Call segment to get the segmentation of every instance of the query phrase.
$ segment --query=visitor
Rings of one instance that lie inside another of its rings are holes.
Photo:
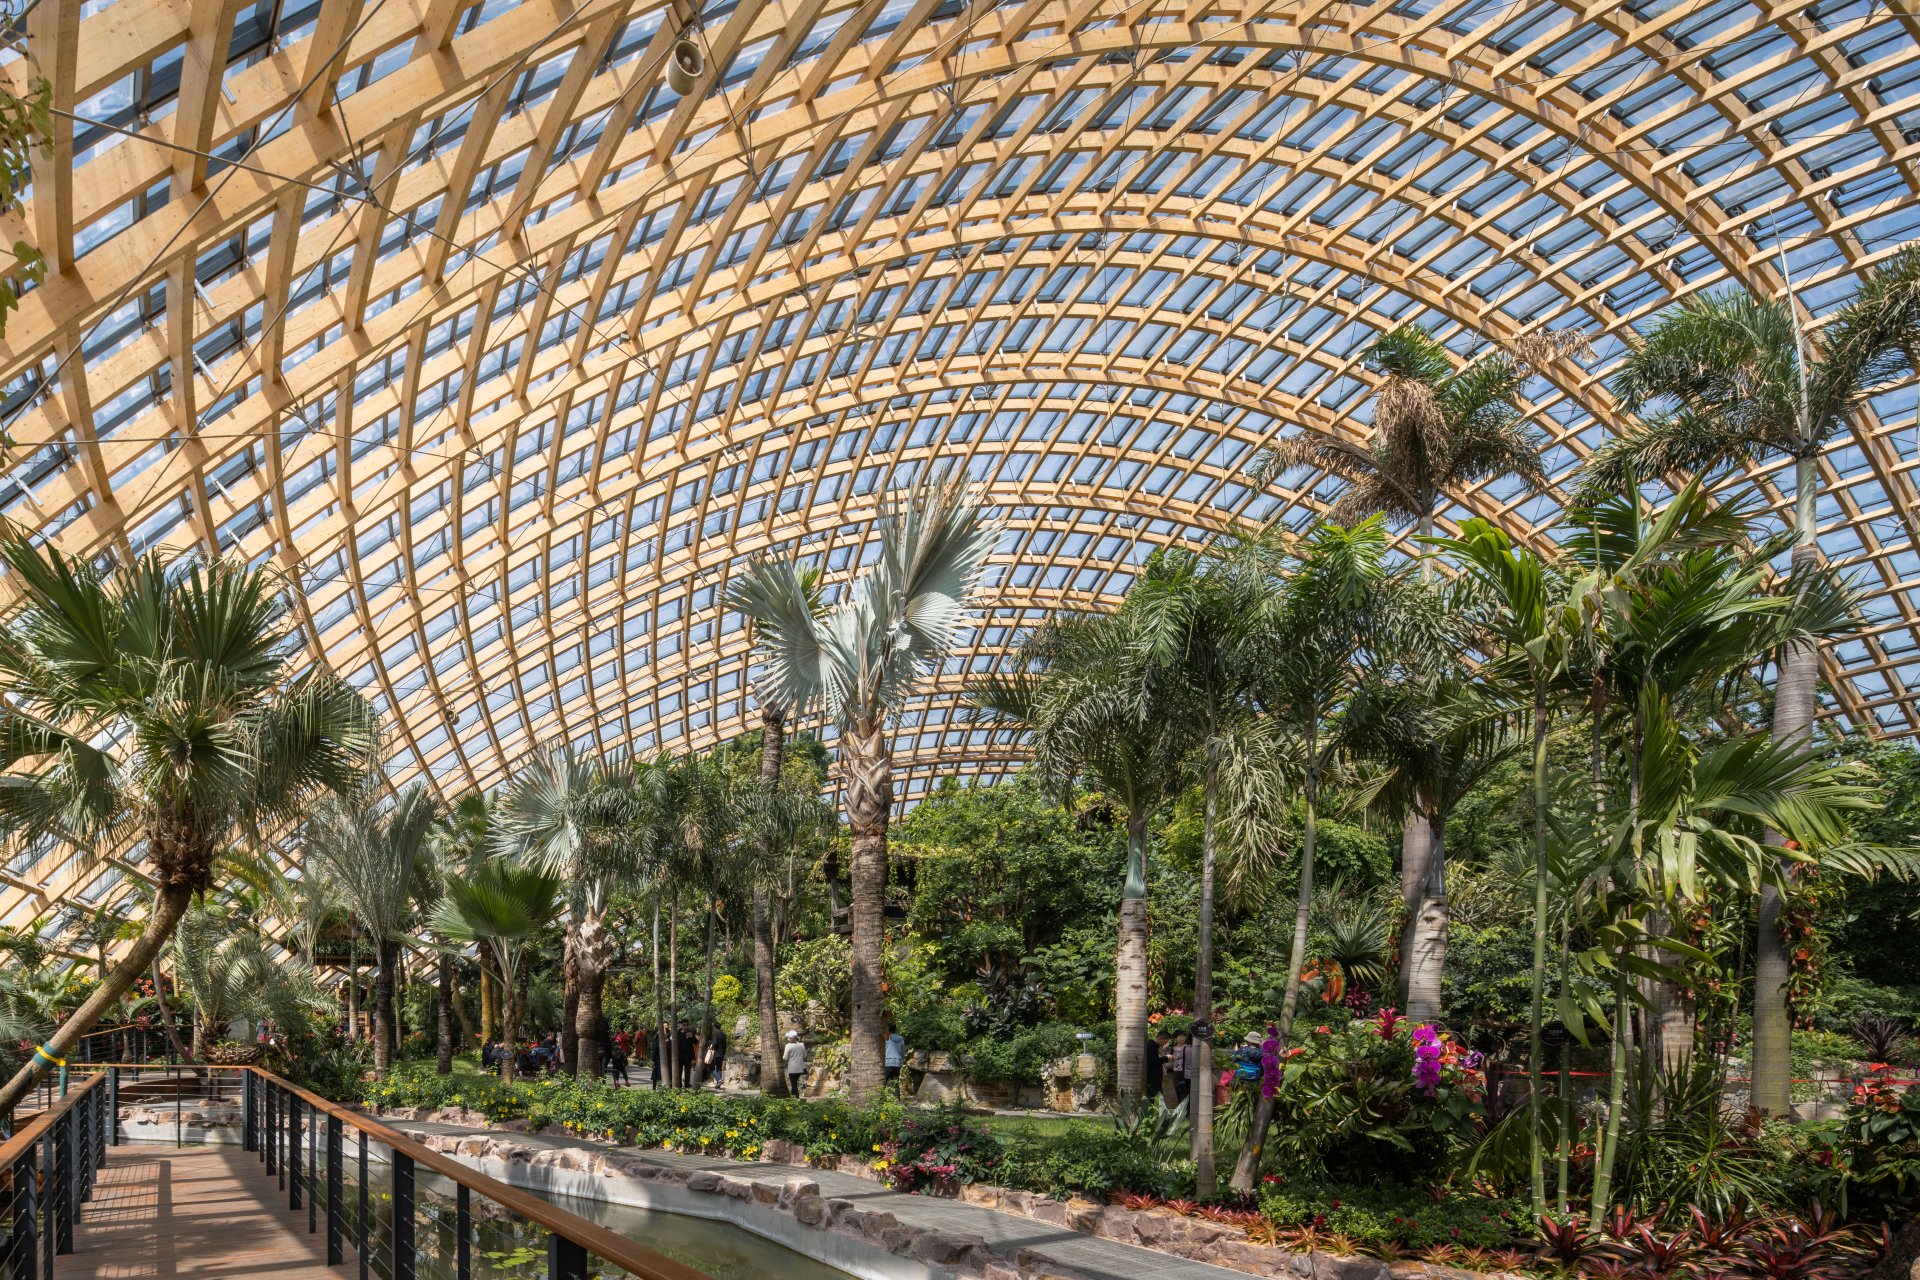
[[[885,1079],[890,1089],[897,1090],[899,1080],[904,1063],[906,1048],[904,1037],[896,1027],[890,1024],[884,1047],[884,1059]]]
[[[784,1069],[788,1082],[790,1096],[797,1098],[801,1096],[801,1083],[808,1064],[807,1049],[796,1030],[789,1030],[786,1034],[785,1042],[782,1053]]]
[[[1167,1097],[1166,1059],[1169,1049],[1169,1036],[1164,1030],[1152,1035],[1146,1046],[1145,1060],[1143,1066],[1143,1097],[1148,1098],[1158,1097],[1170,1101]]]
[[[704,1048],[701,1058],[703,1074],[703,1083],[709,1078],[717,1089],[721,1086],[728,1044],[728,1039],[723,1029],[717,1025],[712,1028],[711,1039]]]
[[[1174,1036],[1170,1059],[1170,1065],[1177,1106],[1183,1107],[1187,1104],[1192,1084],[1190,1072],[1191,1052],[1188,1034],[1182,1031]]]
[[[689,1019],[682,1018],[680,1022],[676,1039],[677,1054],[675,1087],[683,1089],[691,1087],[698,1042],[698,1038]]]
[[[607,1061],[609,1081],[617,1087],[631,1087],[628,1072],[629,1060],[627,1050],[620,1041],[616,1040],[612,1045]]]

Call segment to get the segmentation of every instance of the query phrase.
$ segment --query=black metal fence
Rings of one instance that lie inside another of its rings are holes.
[[[19,1131],[0,1145],[0,1177],[4,1177],[5,1238],[0,1250],[9,1280],[38,1280],[55,1275],[55,1257],[73,1252],[79,1206],[91,1200],[97,1176],[116,1131],[116,1110],[111,1081],[105,1073],[92,1073],[26,1121]]]

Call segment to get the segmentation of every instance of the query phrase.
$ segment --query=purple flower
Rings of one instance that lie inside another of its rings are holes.
[[[1443,1051],[1438,1034],[1431,1025],[1423,1025],[1413,1030],[1412,1037],[1415,1058],[1412,1075],[1414,1083],[1425,1093],[1430,1096],[1434,1093],[1442,1079],[1441,1063]]]

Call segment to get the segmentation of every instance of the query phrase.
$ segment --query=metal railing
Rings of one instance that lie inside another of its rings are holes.
[[[368,1280],[416,1280],[423,1257],[457,1280],[473,1280],[476,1234],[475,1198],[547,1232],[546,1280],[591,1280],[593,1258],[637,1280],[711,1280],[706,1275],[529,1193],[499,1182],[380,1123],[257,1067],[202,1065],[159,1069],[147,1064],[100,1064],[95,1071],[68,1076],[66,1089],[0,1147],[0,1217],[7,1225],[0,1243],[0,1274],[7,1280],[56,1280],[55,1258],[73,1252],[80,1205],[90,1200],[109,1145],[120,1145],[119,1112],[121,1101],[161,1109],[173,1102],[178,1143],[182,1100],[238,1102],[244,1151],[253,1153],[311,1234],[325,1233],[325,1262]],[[417,1228],[424,1213],[438,1238],[447,1224],[421,1205],[421,1173],[452,1183],[452,1258],[422,1239]],[[387,1165],[387,1184],[376,1197],[369,1165]],[[163,1098],[141,1099],[142,1086],[167,1085]]]
[[[287,1193],[289,1209],[305,1208],[308,1233],[324,1230],[327,1265],[345,1267],[352,1263],[363,1280],[376,1268],[392,1280],[415,1280],[422,1249],[416,1230],[418,1176],[423,1170],[446,1179],[454,1186],[452,1272],[456,1280],[470,1280],[473,1270],[475,1196],[547,1231],[548,1280],[590,1280],[589,1259],[597,1258],[640,1280],[710,1280],[697,1271],[530,1194],[497,1181],[374,1120],[325,1099],[260,1068],[246,1067],[242,1103],[245,1150],[256,1153],[264,1168]],[[370,1201],[369,1160],[379,1156],[384,1147],[390,1182],[383,1215]],[[354,1165],[351,1196],[346,1183],[349,1159]]]
[[[116,1122],[110,1081],[105,1073],[92,1073],[25,1122],[19,1131],[0,1145],[0,1165],[6,1232],[0,1251],[9,1280],[40,1280],[54,1275],[55,1257],[73,1252],[78,1206],[90,1200],[108,1143],[114,1140]]]

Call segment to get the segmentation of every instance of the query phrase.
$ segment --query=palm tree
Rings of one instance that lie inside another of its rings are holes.
[[[880,556],[844,601],[823,616],[816,611],[805,571],[793,560],[757,560],[746,567],[732,594],[733,603],[756,627],[756,645],[766,664],[765,682],[781,705],[803,710],[819,699],[838,730],[845,810],[851,837],[852,1023],[849,1086],[854,1101],[865,1104],[884,1088],[882,959],[888,826],[892,805],[890,721],[918,682],[946,657],[989,554],[999,539],[999,528],[960,476],[932,469],[905,498],[888,504],[879,521]]]
[[[236,833],[292,821],[322,792],[350,788],[376,754],[377,722],[366,701],[321,667],[296,675],[289,608],[279,575],[234,563],[148,555],[115,572],[15,536],[0,544],[0,555],[22,599],[21,610],[0,633],[0,830],[27,841],[53,837],[80,845],[141,842],[157,889],[145,927],[104,980],[0,1092],[0,1113],[26,1095],[41,1067],[61,1059],[153,963],[192,899],[212,887],[217,854]]]
[[[1707,476],[1784,457],[1795,463],[1792,568],[1804,571],[1817,562],[1818,458],[1842,431],[1865,394],[1920,366],[1920,247],[1908,246],[1872,273],[1817,340],[1806,332],[1793,299],[1761,299],[1737,290],[1697,296],[1666,311],[1644,339],[1636,343],[1613,382],[1622,409],[1645,416],[1594,455],[1585,468],[1590,493],[1623,492],[1637,476]],[[1781,896],[1770,884],[1761,889],[1755,962],[1753,1100],[1757,1107],[1781,1114],[1789,1105],[1789,1028],[1785,989],[1791,965],[1780,931]],[[1778,653],[1771,732],[1780,743],[1805,743],[1816,711],[1821,648],[1816,640],[1792,644]]]
[[[374,940],[378,968],[375,989],[375,1071],[384,1077],[398,1051],[395,980],[421,874],[429,866],[424,850],[438,816],[436,802],[421,784],[414,784],[389,803],[375,803],[370,793],[324,801],[302,827],[302,838],[311,858],[324,867],[359,921]]]
[[[492,859],[482,864],[470,877],[445,880],[444,894],[428,916],[431,929],[449,938],[484,944],[493,954],[502,979],[503,1037],[510,1049],[501,1058],[501,1078],[509,1083],[514,1079],[519,1028],[523,1012],[521,985],[524,956],[529,943],[555,922],[562,908],[560,879],[524,862]]]
[[[1534,918],[1530,1006],[1529,1060],[1530,1184],[1535,1215],[1545,1212],[1544,1156],[1541,1143],[1543,1091],[1542,1042],[1548,913],[1550,795],[1548,765],[1549,702],[1553,681],[1564,665],[1564,637],[1555,629],[1547,566],[1532,552],[1514,547],[1504,533],[1477,517],[1463,523],[1457,538],[1436,543],[1456,557],[1466,581],[1487,606],[1485,621],[1495,654],[1487,677],[1525,686],[1530,701]]]
[[[271,1020],[283,1027],[292,1025],[307,1010],[322,1002],[309,970],[287,967],[277,962],[261,935],[242,927],[233,909],[204,901],[189,908],[174,935],[170,949],[173,973],[180,990],[193,1004],[192,1057],[204,1061],[212,1042],[224,1036],[233,1020]]]
[[[1455,809],[1481,781],[1519,749],[1521,741],[1511,730],[1511,708],[1458,666],[1457,655],[1465,649],[1465,637],[1436,651],[1408,656],[1413,670],[1385,680],[1370,675],[1359,683],[1346,711],[1343,733],[1355,751],[1388,767],[1380,782],[1379,805],[1402,814],[1402,886],[1406,915],[1401,944],[1401,980],[1406,1016],[1419,1023],[1441,1017],[1441,992],[1450,924],[1445,861],[1447,825]]]
[[[1185,706],[1177,720],[1191,736],[1203,793],[1202,855],[1195,966],[1194,1020],[1210,1024],[1213,1016],[1213,949],[1222,757],[1226,744],[1246,715],[1251,656],[1249,619],[1257,617],[1267,579],[1261,569],[1272,542],[1256,537],[1235,540],[1207,560],[1176,548],[1156,552],[1128,592],[1120,611],[1132,618],[1144,643],[1145,656],[1180,691]],[[1213,1089],[1204,1086],[1192,1094],[1191,1140],[1199,1195],[1210,1198],[1215,1188]],[[1191,1047],[1191,1076],[1202,1082],[1213,1080],[1211,1038],[1201,1037]]]
[[[775,952],[767,884],[764,875],[755,877],[753,888],[753,926],[758,1023],[758,1048],[763,1091],[773,1096],[786,1096],[787,1082],[784,1072],[772,1069],[779,1058],[780,1046],[775,990]],[[760,794],[769,811],[756,824],[765,871],[770,873],[772,865],[781,859],[781,822],[777,821],[772,801],[780,794],[785,765],[785,741],[788,721],[794,709],[781,700],[778,690],[757,684],[753,686],[761,717]],[[796,568],[797,596],[790,602],[817,617],[823,608],[820,567],[810,564]],[[738,585],[727,593],[730,606],[750,616],[750,595],[740,595]]]
[[[1538,489],[1547,483],[1538,461],[1543,442],[1515,405],[1528,374],[1528,362],[1498,352],[1457,369],[1445,344],[1424,327],[1409,322],[1379,337],[1364,354],[1367,367],[1383,379],[1374,398],[1372,433],[1365,446],[1305,431],[1260,452],[1253,465],[1253,477],[1262,484],[1300,466],[1323,470],[1342,480],[1341,494],[1325,514],[1331,524],[1350,525],[1380,514],[1397,523],[1412,522],[1420,536],[1430,536],[1447,489],[1513,474]],[[1552,342],[1546,344],[1555,353],[1573,348],[1578,342]]]
[[[1126,811],[1128,857],[1118,916],[1115,970],[1116,1090],[1123,1100],[1139,1100],[1143,1090],[1145,1054],[1148,1050],[1148,878],[1152,815],[1181,786],[1193,752],[1193,737],[1183,717],[1191,708],[1173,671],[1147,657],[1138,611],[1130,612],[1122,609],[1104,615],[1055,615],[1029,636],[1007,671],[978,679],[969,686],[969,699],[978,710],[1012,723],[1029,736],[1040,771],[1063,792],[1081,780],[1092,783]]]
[[[498,848],[561,878],[570,887],[563,961],[562,1055],[568,1070],[594,1079],[600,1072],[598,1057],[603,1018],[602,998],[607,974],[619,943],[605,923],[612,888],[635,873],[617,833],[631,798],[622,790],[620,769],[605,769],[562,752],[542,752],[520,776],[495,815],[492,831]]]
[[[1332,728],[1336,717],[1368,670],[1387,666],[1393,654],[1409,646],[1426,623],[1425,611],[1411,608],[1403,583],[1385,564],[1387,540],[1381,517],[1373,516],[1351,529],[1322,523],[1303,542],[1288,574],[1271,589],[1257,625],[1257,680],[1251,693],[1270,743],[1283,749],[1300,779],[1305,818],[1299,853],[1299,890],[1289,964],[1276,1033],[1285,1041],[1297,1008],[1312,908],[1320,786],[1342,742]],[[1253,1189],[1264,1141],[1273,1116],[1273,1101],[1263,1097],[1256,1105],[1251,1129],[1234,1170],[1233,1188],[1244,1193]]]

